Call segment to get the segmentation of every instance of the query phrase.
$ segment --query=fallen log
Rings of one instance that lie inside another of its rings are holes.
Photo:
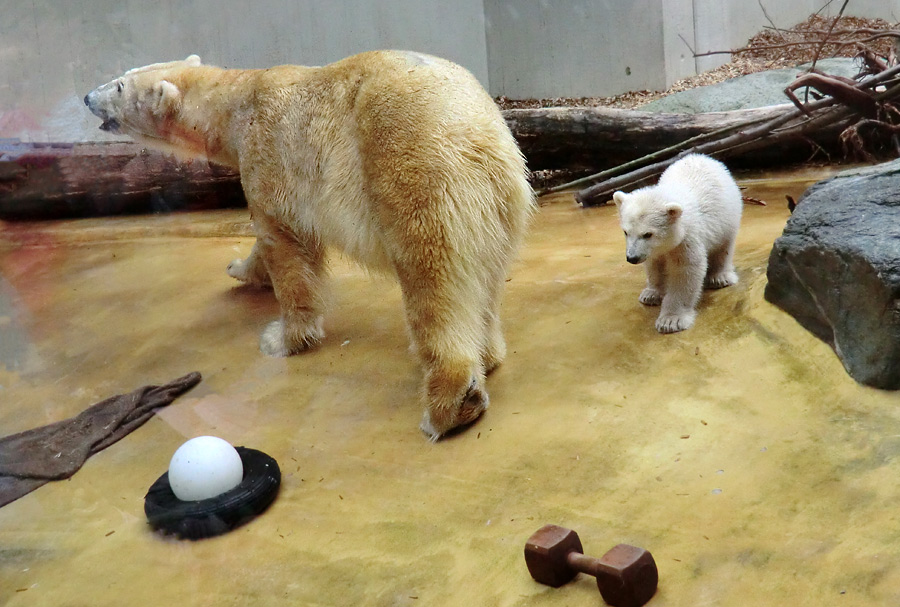
[[[616,190],[644,186],[647,180],[660,174],[671,164],[688,153],[712,154],[721,159],[730,158],[752,150],[782,150],[782,144],[805,138],[805,132],[821,133],[827,131],[831,139],[839,139],[838,134],[850,124],[853,112],[843,107],[827,107],[800,125],[782,128],[784,124],[797,117],[799,110],[787,113],[756,125],[750,125],[745,129],[735,129],[734,133],[691,146],[673,146],[667,150],[675,154],[651,164],[640,162],[655,160],[656,153],[631,163],[639,168],[580,190],[576,194],[576,200],[584,206],[604,205]]]
[[[184,162],[133,143],[42,144],[0,141],[0,219],[52,219],[246,206],[237,172],[205,161]],[[671,156],[688,145],[700,146],[729,137],[741,137],[741,133],[778,120],[788,109],[801,113],[789,104],[754,109],[700,114],[661,114],[605,108],[549,108],[530,110],[507,110],[503,113],[532,170],[561,169],[592,171],[626,167],[632,161],[652,162],[661,151]],[[782,132],[775,138],[766,138],[728,151],[729,165],[755,165],[780,164],[792,159],[805,160],[816,151],[838,151],[841,144],[838,134],[846,124],[838,121],[817,128]],[[578,198],[589,204],[601,204],[592,191]]]
[[[782,115],[789,104],[752,109],[698,114],[664,114],[607,108],[550,108],[505,110],[503,114],[528,161],[529,169],[533,171],[570,169],[596,171],[614,167],[691,139],[764,122]],[[828,151],[840,149],[834,131],[807,133],[805,137],[785,138],[776,149],[757,148],[738,159],[739,164],[762,165],[796,159],[805,160],[817,149]]]
[[[134,143],[32,143],[0,141],[0,220],[27,220],[72,218],[246,206],[237,172],[205,161],[183,161]],[[560,169],[596,171],[618,166],[676,144],[704,141],[706,137],[722,136],[733,130],[765,122],[783,113],[785,106],[693,115],[652,113],[604,108],[556,108],[503,111],[504,115],[532,170]],[[747,155],[757,165],[783,161],[793,153],[805,159],[817,145],[826,145],[824,140],[816,143],[802,139],[772,149],[761,149]]]
[[[70,218],[236,207],[246,205],[237,172],[220,166],[201,161],[180,161],[169,155],[148,151],[136,143],[29,143],[0,141],[0,219],[14,220]]]

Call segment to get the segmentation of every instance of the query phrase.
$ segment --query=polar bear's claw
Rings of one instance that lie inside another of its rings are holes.
[[[662,295],[656,289],[650,288],[645,288],[639,296],[640,303],[650,306],[657,306],[661,304],[662,300]]]
[[[665,334],[673,333],[689,329],[693,326],[695,320],[696,314],[692,312],[678,315],[671,314],[665,315],[660,315],[657,320],[655,325],[658,332]]]

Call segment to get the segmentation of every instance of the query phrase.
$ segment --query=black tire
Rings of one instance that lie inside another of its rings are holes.
[[[151,486],[145,498],[145,513],[151,526],[156,530],[173,534],[183,539],[195,540],[223,534],[247,522],[265,510],[274,500],[277,495],[281,480],[280,468],[275,460],[263,452],[243,447],[235,447],[243,463],[244,474],[242,482],[234,488],[222,494],[209,499],[194,501],[183,501],[177,498],[172,491],[166,472]]]

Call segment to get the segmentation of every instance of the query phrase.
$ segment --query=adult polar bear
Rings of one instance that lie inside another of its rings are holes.
[[[534,204],[523,157],[493,100],[467,70],[446,60],[411,52],[374,50],[321,67],[282,66],[261,70],[227,70],[201,64],[198,56],[134,69],[87,94],[84,102],[103,122],[100,128],[125,133],[149,145],[190,157],[203,157],[239,170],[258,238],[250,257],[229,266],[230,275],[252,282],[272,282],[282,317],[265,328],[260,341],[262,352],[274,356],[292,355],[317,344],[323,337],[324,246],[335,246],[366,267],[395,274],[400,284],[414,351],[424,367],[425,414],[421,427],[432,440],[479,417],[488,404],[484,376],[500,364],[506,352],[499,319],[500,298],[509,266],[522,239]]]

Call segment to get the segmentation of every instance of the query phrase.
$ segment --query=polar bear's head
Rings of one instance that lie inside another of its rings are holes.
[[[621,226],[626,236],[626,258],[629,263],[639,264],[654,256],[667,253],[679,245],[684,238],[684,227],[682,223],[683,206],[673,197],[668,195],[656,185],[637,190],[629,194],[619,191],[614,193],[613,198],[618,210]]]
[[[166,79],[168,75],[187,67],[197,67],[201,63],[198,55],[191,55],[186,60],[154,64],[130,70],[120,77],[97,88],[86,95],[84,101],[90,111],[103,120],[100,129],[111,132],[127,134],[141,138],[158,139],[165,130],[164,123],[178,111],[181,101],[181,93],[176,85]]]

